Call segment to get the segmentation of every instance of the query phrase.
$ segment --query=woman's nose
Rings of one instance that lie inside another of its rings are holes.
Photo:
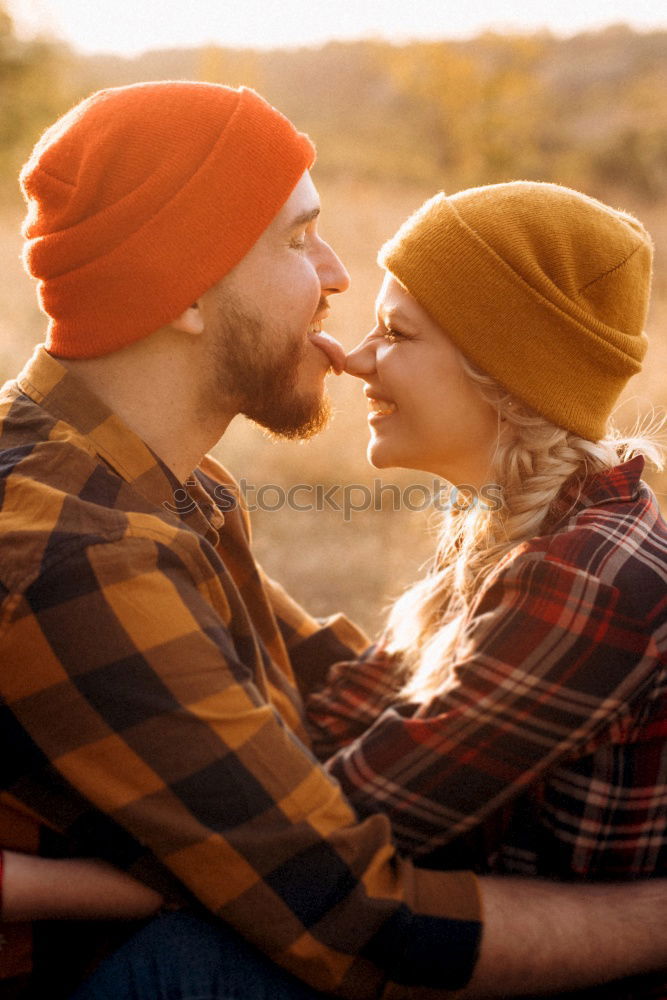
[[[360,378],[366,378],[375,371],[375,351],[367,337],[346,356],[345,371],[350,374]]]

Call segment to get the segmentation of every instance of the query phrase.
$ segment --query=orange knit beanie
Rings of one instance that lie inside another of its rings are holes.
[[[648,233],[635,218],[573,190],[554,184],[521,181],[470,189],[448,197],[441,193],[425,203],[381,250],[379,260],[427,310],[461,351],[481,369],[498,380],[508,391],[553,422],[593,441],[603,437],[612,408],[628,379],[639,370],[648,344],[643,330],[649,300],[653,247]]]
[[[26,241],[23,260],[29,273],[39,280],[40,305],[50,318],[46,347],[55,355],[72,358],[98,357],[133,343],[174,319],[245,256],[288,198],[299,179],[314,161],[314,146],[285,117],[252,90],[191,82],[154,82],[101,91],[82,101],[44,133],[21,173],[21,185],[29,208],[23,231]]]

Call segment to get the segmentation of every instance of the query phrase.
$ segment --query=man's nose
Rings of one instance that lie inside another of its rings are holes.
[[[322,248],[323,260],[319,268],[320,279],[324,295],[344,292],[350,287],[350,277],[340,258],[327,243],[323,241]]]

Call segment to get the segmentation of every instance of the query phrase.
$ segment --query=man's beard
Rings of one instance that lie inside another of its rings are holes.
[[[307,350],[307,341],[286,341],[285,334],[276,329],[267,329],[260,319],[241,306],[228,292],[220,296],[215,334],[211,346],[211,378],[205,390],[205,406],[219,405],[221,399],[232,401],[237,411],[266,429],[273,436],[292,439],[308,439],[326,427],[330,414],[329,399],[320,391],[300,392],[298,388],[299,371]]]

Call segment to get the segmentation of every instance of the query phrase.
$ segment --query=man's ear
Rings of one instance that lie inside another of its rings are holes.
[[[169,325],[175,329],[190,335],[198,335],[204,332],[204,321],[198,303],[195,303],[187,308],[175,319]]]

